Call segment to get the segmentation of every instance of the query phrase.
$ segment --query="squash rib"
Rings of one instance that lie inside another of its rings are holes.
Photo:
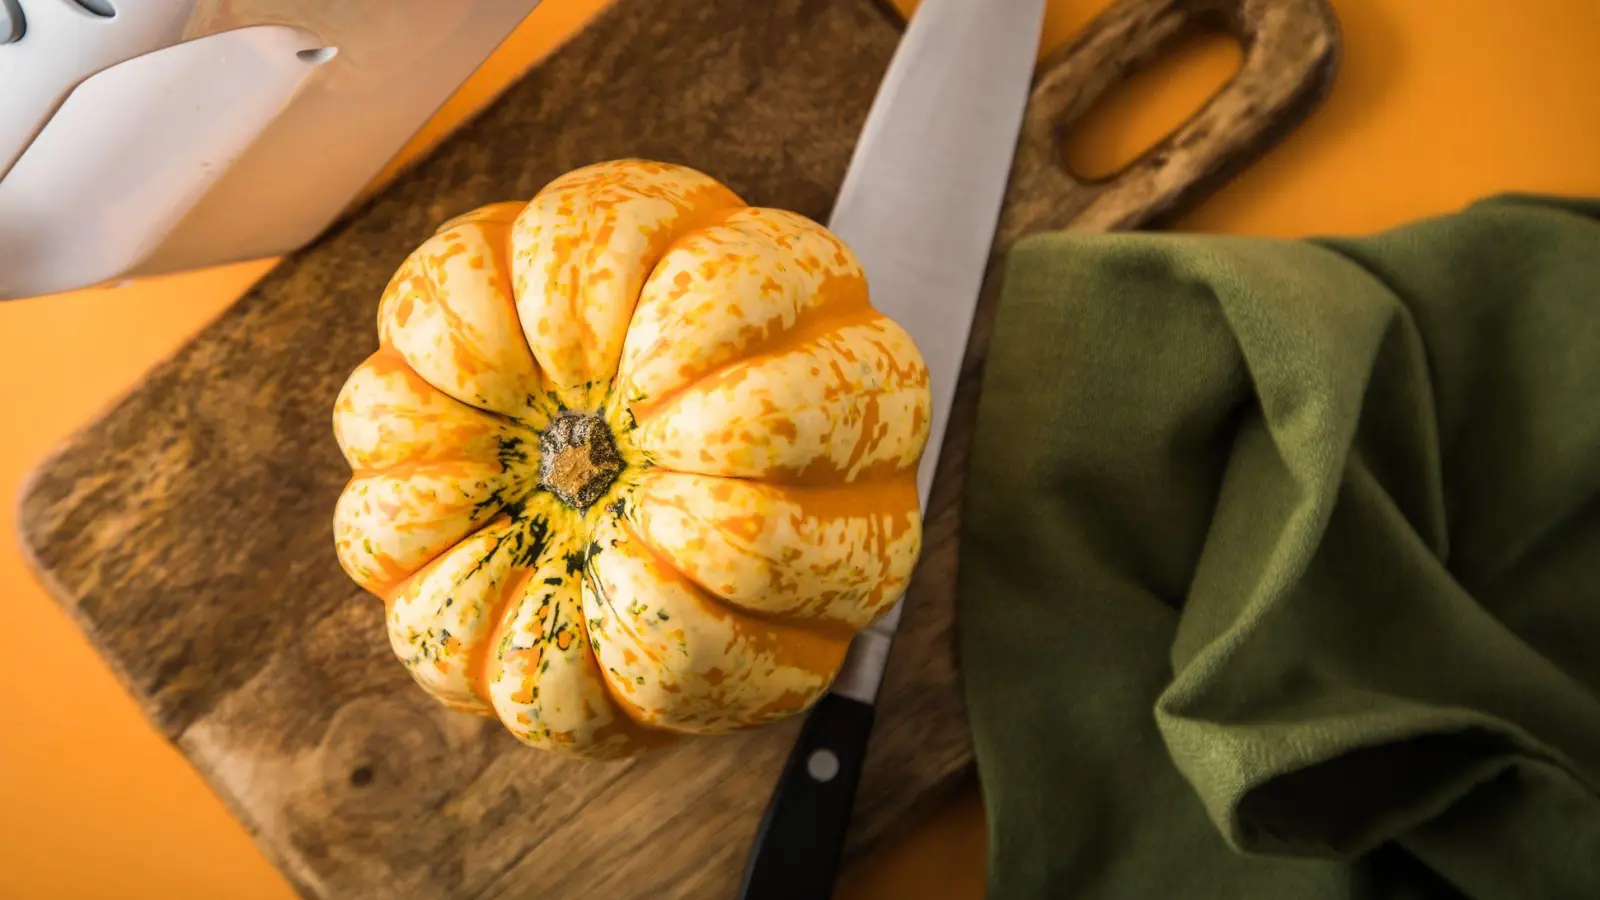
[[[688,585],[715,603],[726,608],[730,613],[771,625],[809,632],[821,638],[849,640],[856,629],[821,618],[795,617],[750,608],[729,600],[687,571],[645,537],[626,516],[618,520],[619,528],[633,541],[638,543],[664,568],[674,573]]]
[[[778,330],[743,350],[735,357],[711,368],[676,388],[638,403],[627,404],[636,424],[641,426],[652,419],[674,399],[696,388],[704,389],[708,384],[727,379],[741,367],[750,366],[753,360],[788,353],[852,325],[866,324],[884,318],[882,314],[867,306],[840,310],[823,308],[806,311],[790,328]]]

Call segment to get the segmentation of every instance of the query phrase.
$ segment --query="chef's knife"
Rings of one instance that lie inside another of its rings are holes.
[[[864,269],[873,305],[910,332],[929,368],[933,406],[928,444],[918,472],[918,491],[925,510],[991,248],[1025,108],[1042,27],[1044,0],[921,0],[882,80],[849,165],[828,227],[853,249]],[[741,889],[743,900],[824,900],[831,895],[874,715],[873,710],[904,602],[856,637],[833,685],[808,714],[762,820]]]

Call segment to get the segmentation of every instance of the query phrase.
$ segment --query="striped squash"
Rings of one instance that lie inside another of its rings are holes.
[[[821,226],[795,213],[749,206],[724,186],[691,168],[621,159],[577,169],[550,183],[529,202],[487,205],[444,223],[396,272],[378,303],[379,349],[351,373],[336,401],[332,428],[353,474],[333,513],[337,554],[350,578],[385,602],[390,646],[422,688],[451,708],[494,716],[527,745],[595,759],[631,756],[684,734],[711,734],[758,727],[804,710],[829,686],[854,633],[888,611],[910,578],[922,541],[915,473],[929,428],[930,397],[924,361],[906,332],[871,307],[863,273],[848,248]]]

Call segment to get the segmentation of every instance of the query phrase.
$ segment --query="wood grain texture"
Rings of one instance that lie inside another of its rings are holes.
[[[798,721],[757,733],[690,741],[634,763],[585,765],[521,747],[491,720],[447,711],[414,686],[387,646],[380,603],[353,586],[334,558],[330,518],[347,473],[331,435],[331,404],[347,373],[376,346],[376,298],[403,257],[443,219],[486,202],[529,197],[555,175],[590,162],[627,155],[681,162],[705,170],[753,202],[825,219],[860,125],[898,36],[897,22],[865,0],[623,0],[392,185],[274,272],[34,472],[19,510],[23,542],[38,572],[161,731],[190,758],[299,891],[314,898],[729,897]],[[997,248],[1039,228],[1131,228],[1192,201],[1311,110],[1327,86],[1337,41],[1323,0],[1131,0],[1109,10],[1071,51],[1051,58],[1039,80]],[[990,278],[929,513],[926,549],[887,678],[851,832],[854,853],[911,822],[971,772],[971,752],[953,656],[955,542],[966,444],[998,277]],[[1211,16],[1246,37],[1246,71],[1173,138],[1111,182],[1082,185],[1063,172],[1055,138],[1093,96],[1153,54],[1184,24]]]

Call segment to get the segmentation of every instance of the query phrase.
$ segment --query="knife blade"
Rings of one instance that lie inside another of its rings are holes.
[[[851,248],[863,267],[873,305],[911,334],[930,371],[932,411],[928,443],[917,474],[921,508],[926,508],[1015,152],[1042,29],[1045,0],[921,0],[879,85],[827,226]],[[903,609],[903,597],[884,617],[857,635],[831,688],[808,713],[761,822],[741,887],[742,900],[822,900],[831,894],[873,720],[875,703]]]

